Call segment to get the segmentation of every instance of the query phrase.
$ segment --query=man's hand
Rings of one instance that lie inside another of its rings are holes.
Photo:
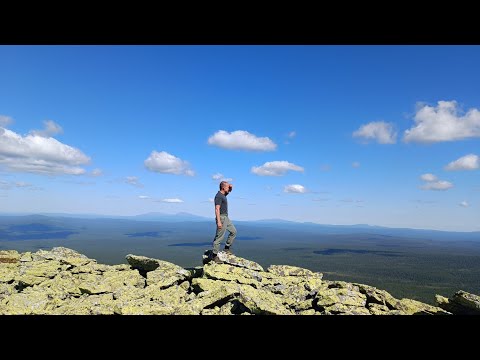
[[[222,223],[221,222],[217,222],[217,226],[220,230],[222,227]]]

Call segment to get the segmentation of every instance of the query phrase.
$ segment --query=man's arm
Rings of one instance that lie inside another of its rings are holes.
[[[220,205],[215,205],[215,214],[217,225],[217,227],[221,228],[222,226],[222,224],[220,218]]]

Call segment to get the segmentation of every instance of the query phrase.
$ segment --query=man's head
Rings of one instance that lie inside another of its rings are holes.
[[[232,185],[230,184],[226,181],[221,181],[219,185],[220,191],[222,191],[226,194],[230,193],[232,190]]]
[[[219,185],[219,189],[228,192],[229,188],[229,183],[226,181],[221,181]]]

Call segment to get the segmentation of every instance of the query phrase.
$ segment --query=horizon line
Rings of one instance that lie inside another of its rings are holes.
[[[207,220],[211,219],[207,217],[187,212],[168,213],[158,212],[150,212],[133,215],[117,215],[107,214],[85,213],[50,212],[0,212],[0,216],[29,216],[33,215],[48,216],[59,216],[66,215],[71,217],[80,216],[84,216],[104,218],[133,218],[152,214],[165,215],[163,216],[189,215]],[[247,222],[280,221],[298,224],[312,224],[322,226],[354,227],[356,226],[371,227],[387,229],[397,229],[420,230],[431,231],[448,232],[471,233],[480,232],[480,229],[476,230],[444,230],[432,228],[407,227],[395,226],[396,227],[389,226],[365,224],[355,223],[357,224],[333,224],[319,223],[312,221],[307,221],[303,222],[278,218],[270,218],[264,219],[248,220],[242,220],[238,219],[233,221]]]

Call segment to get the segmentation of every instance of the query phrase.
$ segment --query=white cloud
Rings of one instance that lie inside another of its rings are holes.
[[[103,175],[103,171],[101,169],[97,168],[93,170],[92,169],[91,175],[96,177],[99,176]]]
[[[284,187],[284,192],[289,193],[306,193],[307,191],[305,187],[301,185],[297,184],[291,184],[293,185],[288,185]]]
[[[397,134],[394,128],[393,124],[380,121],[378,122],[371,122],[362,126],[352,134],[354,137],[358,137],[362,138],[366,141],[371,139],[376,141],[381,144],[393,144],[396,142],[396,138]]]
[[[276,149],[277,145],[272,140],[267,137],[258,137],[246,131],[238,130],[230,133],[224,130],[220,130],[208,138],[208,144],[217,146],[225,149],[234,150],[261,151],[272,151]]]
[[[139,195],[138,198],[143,199],[148,199],[151,197],[143,195]]]
[[[173,203],[183,203],[184,201],[180,199],[176,198],[166,198],[168,199],[163,199],[162,202]]]
[[[444,191],[449,189],[453,187],[453,185],[452,183],[447,181],[440,180],[438,181],[430,181],[420,187],[425,190],[429,190]]]
[[[328,201],[331,199],[327,198],[313,198],[312,201],[317,201],[319,202]]]
[[[459,203],[459,206],[465,207],[469,207],[469,203],[467,201],[463,201]]]
[[[359,164],[361,163],[356,161],[352,163],[352,167],[354,168],[358,168],[362,165]]]
[[[287,136],[290,138],[292,138],[296,136],[296,131],[292,131],[290,132],[289,132]]]
[[[44,121],[45,128],[42,130],[32,130],[30,133],[31,135],[43,137],[48,138],[55,134],[62,133],[63,131],[62,127],[51,120],[48,120]]]
[[[124,182],[131,185],[138,187],[143,187],[143,184],[140,183],[138,177],[134,176],[127,176]]]
[[[233,178],[225,178],[223,174],[219,173],[215,173],[217,174],[212,175],[212,179],[215,180],[219,181],[218,180],[230,182],[233,181]]]
[[[13,121],[13,119],[11,117],[3,115],[0,115],[0,127],[5,127],[12,123]]]
[[[214,199],[213,198],[209,198],[208,201],[209,202],[213,203],[214,201]]]
[[[294,164],[287,161],[275,161],[271,162],[267,162],[261,166],[257,167],[252,167],[251,172],[257,175],[262,176],[281,176],[285,175],[287,171],[294,171],[303,172],[304,168]]]
[[[436,175],[429,173],[425,173],[427,174],[423,174],[419,177],[426,182],[422,187],[421,185],[421,189],[428,190],[433,190],[444,191],[449,189],[453,187],[453,184],[450,182],[442,180],[438,180],[437,176],[434,176]]]
[[[154,150],[150,155],[144,162],[145,167],[150,170],[156,172],[168,174],[194,176],[194,171],[190,169],[190,166],[188,162],[181,159],[164,151],[158,152]]]
[[[427,174],[423,174],[419,177],[423,180],[429,182],[435,181],[437,180],[437,176],[434,175],[430,173],[425,173]]]
[[[449,163],[444,169],[448,171],[463,170],[471,170],[478,169],[480,166],[480,157],[474,154],[468,154],[454,161]]]
[[[58,175],[65,174],[76,175],[85,174],[86,170],[78,166],[88,164],[91,159],[78,149],[62,143],[51,137],[45,137],[33,134],[22,136],[14,132],[7,129],[1,128],[0,135],[0,163],[7,167],[10,171],[19,172],[27,172],[45,175]]]
[[[474,108],[470,109],[464,116],[459,115],[459,109],[456,101],[438,101],[437,107],[420,104],[417,105],[417,111],[414,118],[416,125],[404,132],[404,142],[410,142],[431,143],[435,142],[460,140],[471,137],[480,137],[480,111]]]

